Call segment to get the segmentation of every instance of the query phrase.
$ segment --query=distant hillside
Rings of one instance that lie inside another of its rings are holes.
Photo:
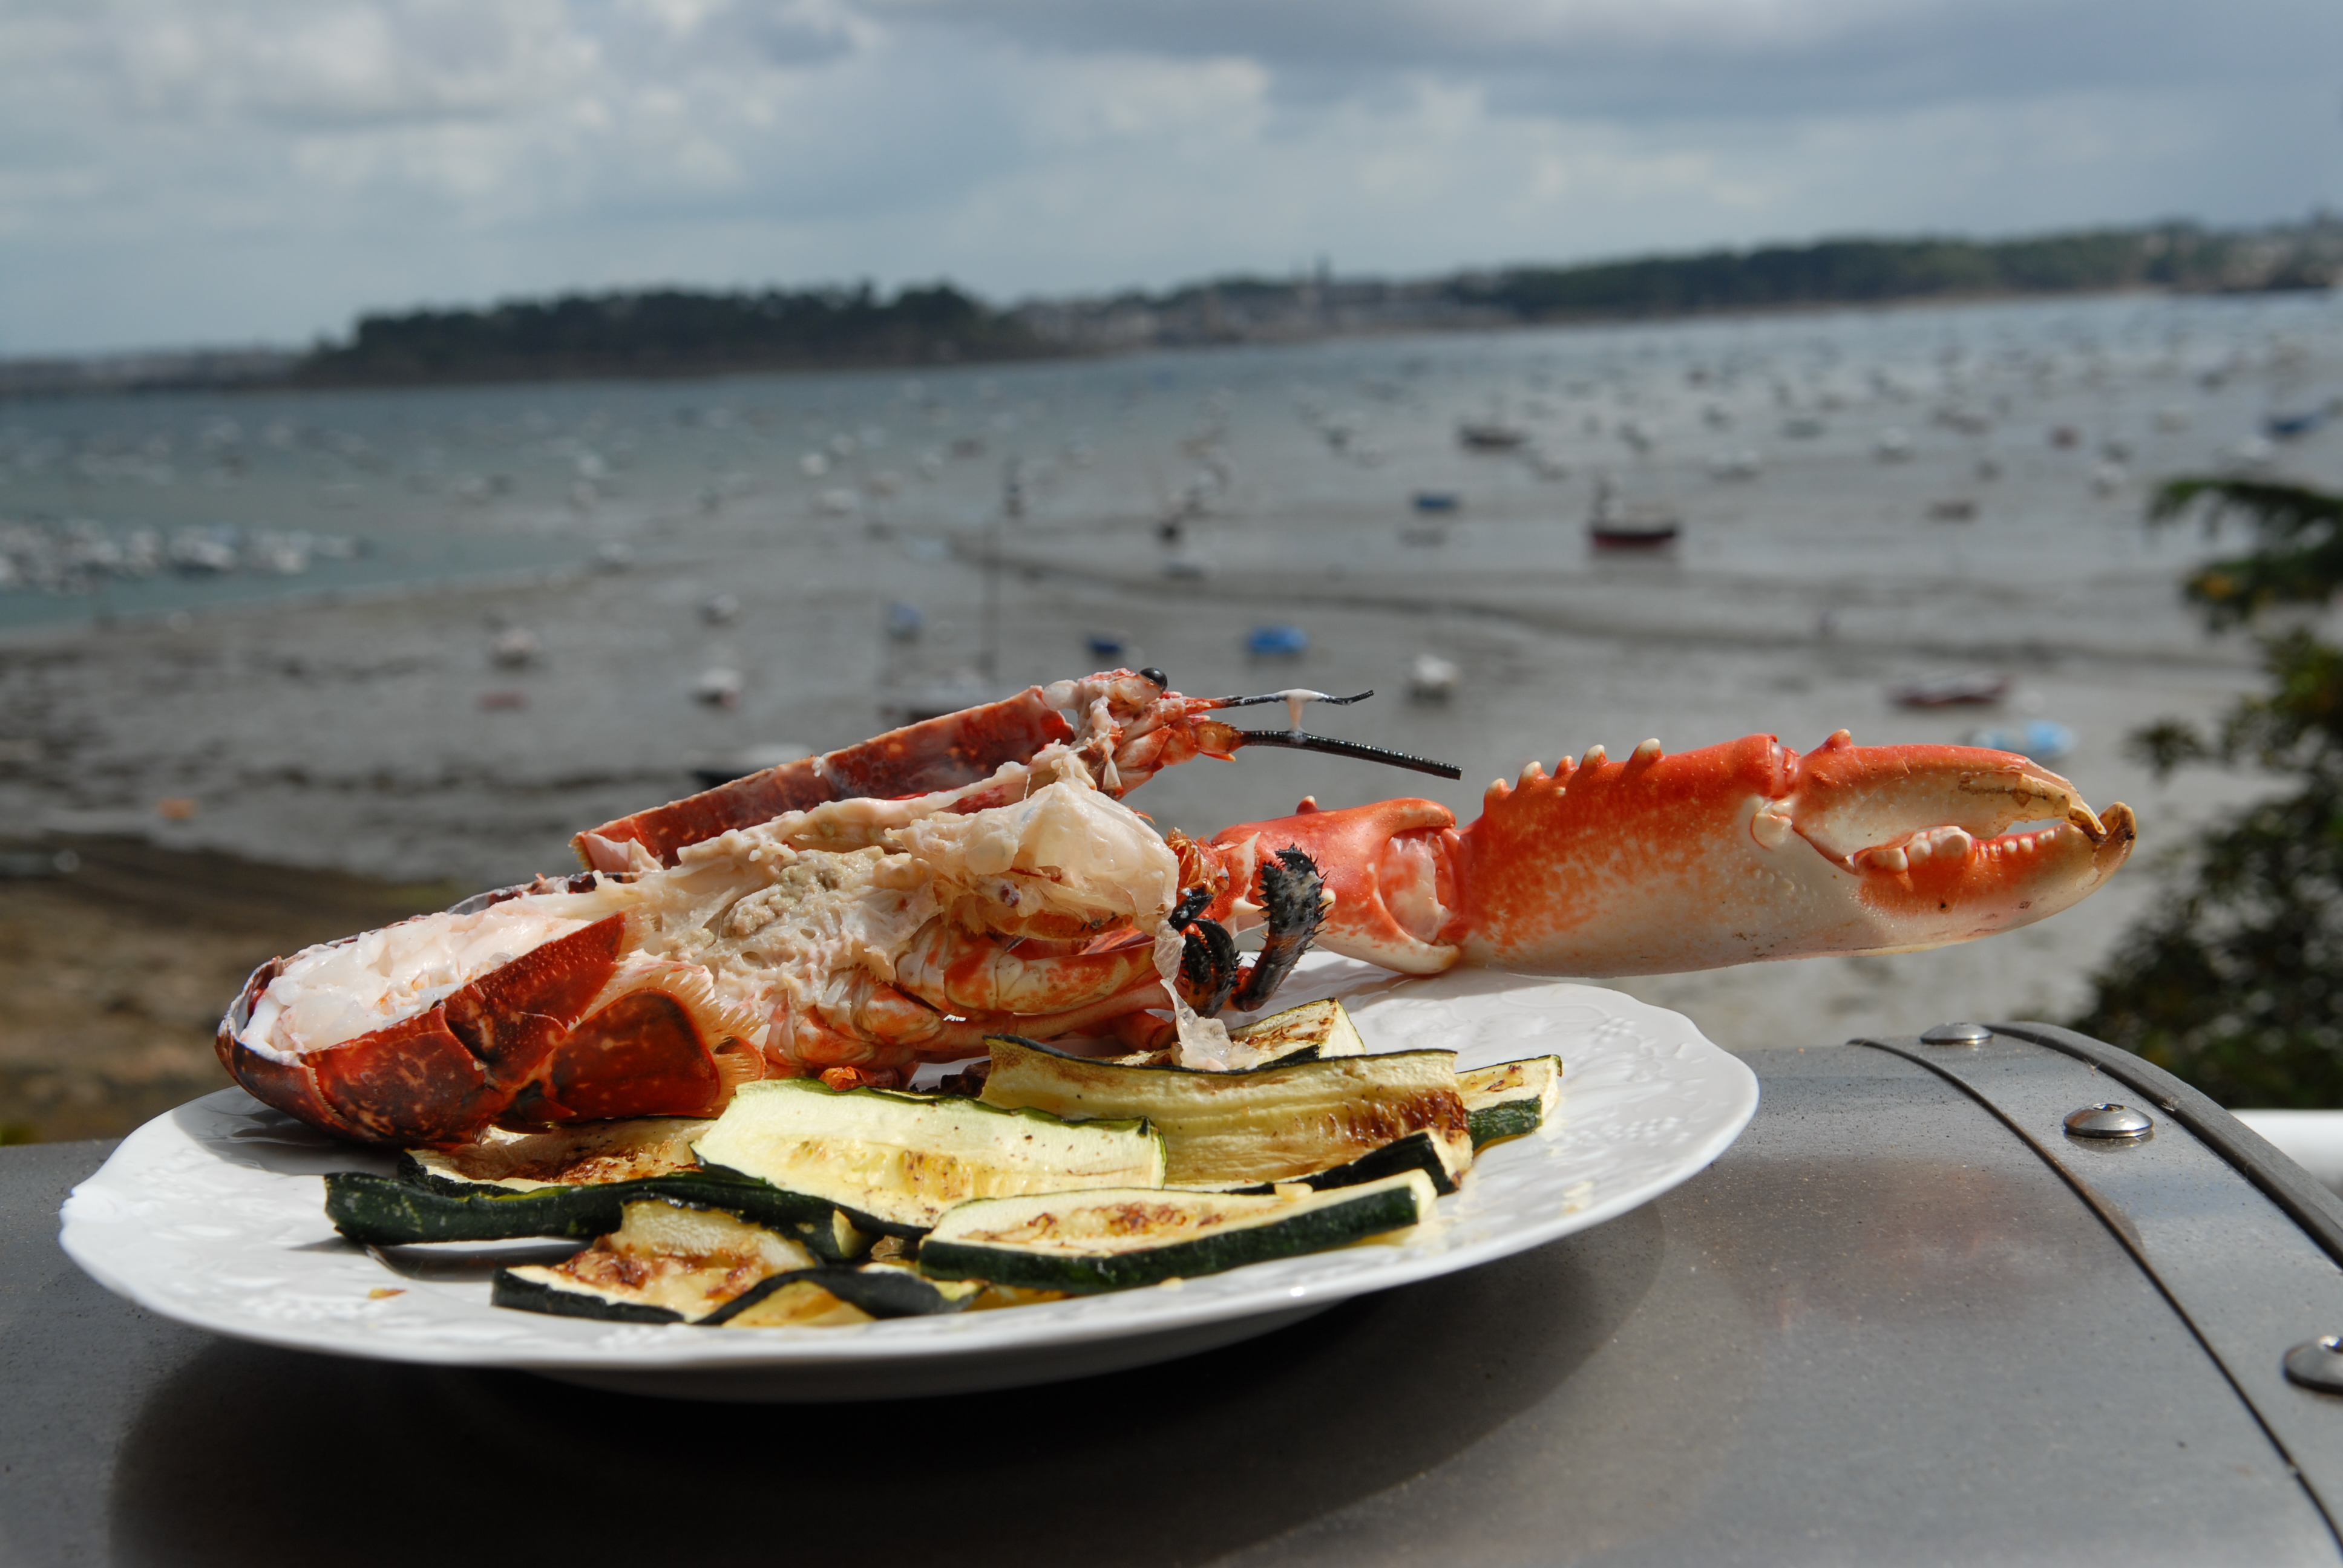
[[[1172,291],[1028,304],[1019,310],[1039,336],[1077,353],[1212,343],[1293,340],[1369,332],[1634,318],[1950,297],[2012,297],[2144,288],[2215,292],[2329,286],[2343,276],[2343,226],[2324,218],[2308,225],[2223,233],[2179,224],[1983,242],[1945,238],[1828,240],[1810,245],[1644,257],[1568,266],[1525,266],[1403,282],[1355,279],[1234,277]]]
[[[1832,303],[1864,303],[1944,296],[2052,294],[2141,287],[2211,290],[2327,286],[2338,277],[2343,235],[2314,229],[2260,235],[2227,235],[2177,225],[2144,230],[2103,230],[2002,241],[1852,239],[1673,257],[1656,256],[1565,268],[1520,267],[1453,280],[1453,294],[1461,304],[1494,307],[1528,320],[1600,317],[1650,317]]]
[[[1561,266],[1519,266],[1420,279],[1229,277],[1164,292],[1038,300],[1001,310],[944,282],[881,297],[868,286],[724,294],[673,288],[506,302],[484,309],[368,314],[347,341],[296,357],[253,350],[0,362],[0,397],[207,386],[419,384],[596,376],[638,377],[1015,359],[1231,343],[1282,342],[1404,330],[1477,328],[1946,298],[2037,296],[2139,288],[2209,292],[2328,287],[2343,279],[2343,222],[2324,216],[2306,224],[2222,232],[2181,223],[1983,242],[1949,238],[1855,238]]]
[[[324,347],[300,361],[295,378],[309,384],[408,383],[598,376],[644,377],[743,370],[918,364],[1035,357],[1058,352],[1021,324],[946,284],[904,289],[883,302],[870,287],[719,294],[671,289],[508,302],[482,310],[426,311],[364,316],[347,345]]]

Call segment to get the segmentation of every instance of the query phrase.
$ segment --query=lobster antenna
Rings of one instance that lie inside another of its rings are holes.
[[[1461,779],[1461,768],[1394,750],[1300,731],[1238,730],[1234,732],[1245,745],[1262,745],[1328,753],[1372,761],[1451,779]]]
[[[1345,706],[1373,697],[1373,689],[1349,697],[1334,697],[1325,693],[1300,689],[1291,689],[1249,696],[1233,696],[1206,700],[1202,706],[1209,709],[1255,706],[1282,702],[1297,709],[1302,703],[1320,702],[1333,706]]]

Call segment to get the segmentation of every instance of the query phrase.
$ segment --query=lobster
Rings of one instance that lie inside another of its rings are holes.
[[[221,1021],[216,1049],[230,1075],[263,1101],[333,1133],[372,1143],[453,1144],[488,1128],[628,1116],[714,1114],[740,1081],[815,1072],[835,1087],[900,1084],[919,1064],[975,1055],[987,1034],[1113,1039],[1204,1067],[1245,1065],[1215,1015],[1261,1006],[1309,944],[1410,974],[1463,965],[1594,978],[1945,945],[2024,926],[2079,902],[2122,866],[2137,835],[2126,806],[2094,812],[2071,783],[2012,753],[1948,746],[1856,747],[1844,729],[1804,755],[1765,735],[1668,756],[1654,739],[1614,762],[1599,748],[1493,784],[1471,825],[1433,800],[1402,799],[1232,827],[1203,841],[1157,830],[1121,799],[1165,767],[1263,744],[1334,752],[1455,777],[1443,764],[1302,731],[1304,703],[1357,701],[1300,690],[1242,698],[1186,698],[1151,669],[1104,671],[907,727],[587,829],[572,842],[586,868],[262,965]],[[1289,705],[1289,729],[1242,729],[1222,715],[1264,702]],[[1247,966],[1231,933],[1264,926],[1262,952]]]

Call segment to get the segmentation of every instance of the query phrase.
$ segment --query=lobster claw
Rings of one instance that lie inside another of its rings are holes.
[[[1548,774],[1536,763],[1486,793],[1483,816],[1459,832],[1446,809],[1428,800],[1399,800],[1229,829],[1212,841],[1224,853],[1298,844],[1316,857],[1339,902],[1318,939],[1327,949],[1415,973],[1463,962],[1527,972],[1604,976],[1684,971],[1762,960],[1919,950],[2017,928],[2063,910],[2095,890],[2127,859],[2137,834],[2132,812],[2119,804],[2095,813],[2069,782],[2012,753],[1946,746],[1855,747],[1843,730],[1804,757],[1765,735],[1668,757],[1652,741],[1614,763],[1599,748]]]

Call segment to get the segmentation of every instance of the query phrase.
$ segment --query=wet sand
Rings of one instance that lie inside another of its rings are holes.
[[[227,1083],[210,1044],[215,1023],[246,973],[274,955],[448,902],[461,893],[448,885],[399,885],[342,873],[275,868],[217,853],[174,850],[130,839],[57,836],[38,843],[0,842],[0,857],[69,854],[78,864],[71,874],[0,881],[0,1141],[45,1141],[119,1135],[165,1110]]]

